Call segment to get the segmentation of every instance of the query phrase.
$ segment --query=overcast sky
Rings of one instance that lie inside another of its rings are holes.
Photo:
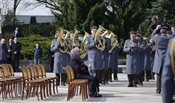
[[[37,15],[35,16],[40,15],[54,15],[50,12],[52,11],[48,8],[47,9],[45,5],[41,5],[41,3],[38,7],[38,3],[35,2],[35,0],[22,0],[19,5],[16,11],[16,15]],[[9,7],[9,4],[12,9],[13,2],[14,1],[10,0],[10,3],[9,3],[5,4],[6,7],[7,5],[8,4]]]
[[[16,12],[17,15],[52,15],[51,11],[48,7],[47,9],[45,5],[41,5],[37,6],[39,5],[35,2],[32,1],[34,0],[30,0],[30,3],[29,0],[21,0],[24,2],[21,2]],[[34,4],[32,5],[28,6],[30,5],[28,4]]]

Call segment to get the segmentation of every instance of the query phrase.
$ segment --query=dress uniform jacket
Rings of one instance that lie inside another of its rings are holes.
[[[160,34],[160,36],[158,38],[156,45],[157,47],[154,60],[153,68],[153,72],[159,74],[161,71],[161,69],[163,65],[164,61],[167,48],[169,40],[169,39],[166,34],[162,34],[164,33]]]
[[[109,55],[109,51],[111,46],[110,45],[111,41],[110,38],[105,38],[106,42],[105,45],[105,49],[106,50],[102,51],[102,59],[103,65],[102,69],[106,69],[106,71],[108,67]]]
[[[175,92],[175,81],[174,77],[175,78],[172,71],[171,61],[169,60],[171,60],[170,53],[170,47],[169,47],[166,54],[165,61],[162,72],[162,95],[163,103],[174,103],[173,100],[173,96]],[[174,57],[175,55],[175,47],[174,49]],[[171,41],[170,42],[171,44]],[[175,57],[174,58],[175,60]]]
[[[137,41],[139,46],[140,51],[139,49],[140,53],[139,54],[140,58],[140,61],[139,59],[140,63],[140,67],[139,65],[140,72],[143,72],[144,70],[144,54],[143,56],[145,48],[144,47],[144,43],[143,39],[139,38]]]
[[[67,55],[67,53],[61,53],[61,51],[59,49],[59,45],[56,39],[53,39],[52,41],[51,52],[54,52],[54,68],[53,72],[56,73],[63,73],[64,71],[63,72],[64,67],[68,65],[69,61],[68,59],[69,59]]]
[[[117,44],[112,51],[113,52],[109,53],[108,67],[109,68],[114,69],[118,69],[118,60],[119,48]]]
[[[125,41],[125,44],[123,50],[126,54],[126,59],[127,57],[126,64],[127,67],[126,68],[126,73],[129,74],[139,74],[140,72],[140,66],[139,68],[140,64],[140,56],[139,52],[140,54],[140,50],[139,46],[134,47],[134,51],[131,51],[131,49],[130,45],[131,45],[133,41],[129,39]],[[136,43],[135,40],[134,42]]]
[[[101,69],[102,65],[102,62],[100,61],[102,58],[100,51],[96,48],[96,43],[93,39],[95,38],[93,37],[95,36],[91,35],[87,37],[87,43],[86,47],[88,50],[88,62],[91,66],[92,64],[92,68],[93,66],[94,70],[98,70]]]
[[[152,65],[154,61],[153,60],[154,56],[153,58],[152,50],[153,46],[149,43],[146,43],[144,53],[144,70],[152,70]]]

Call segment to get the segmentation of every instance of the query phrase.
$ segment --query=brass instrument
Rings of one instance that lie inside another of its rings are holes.
[[[71,36],[71,37],[73,44],[76,44],[77,43],[77,39],[78,35],[80,32],[79,30],[75,29],[75,31]]]
[[[100,51],[104,51],[105,49],[106,39],[103,37],[108,33],[107,29],[105,32],[105,28],[100,25],[99,26],[99,27],[95,35],[94,40],[95,41],[99,43],[96,45],[96,48],[100,50]]]
[[[90,35],[89,33],[85,32],[83,39],[80,45],[81,45],[80,48],[80,55],[81,59],[84,59],[87,55],[87,50],[86,46],[87,42],[86,38]]]
[[[110,48],[109,53],[112,53],[113,49],[117,46],[118,46],[118,44],[117,35],[115,34],[111,31],[112,32],[108,35],[110,35],[111,43],[111,50]]]
[[[62,28],[60,28],[60,32],[58,37],[57,40],[57,41],[60,46],[59,48],[60,52],[65,53],[67,53],[69,49],[69,44],[67,39],[69,34],[69,31],[66,30]]]

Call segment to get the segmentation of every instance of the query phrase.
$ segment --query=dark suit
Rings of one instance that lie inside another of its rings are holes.
[[[6,44],[0,44],[0,64],[6,63],[7,57],[7,48]]]
[[[7,51],[8,49],[7,58],[7,62],[8,64],[12,64],[12,59],[11,61],[12,57],[12,44],[7,44]]]
[[[20,55],[21,47],[21,43],[17,42],[16,44],[14,43],[12,43],[12,65],[14,69],[15,72],[18,72],[19,70],[19,65]]]
[[[20,33],[19,31],[14,31],[12,34],[12,38],[19,37]]]
[[[88,79],[89,82],[90,94],[97,94],[95,93],[99,92],[99,84],[98,79],[97,79],[94,77],[90,75],[89,74],[87,66],[83,64],[82,60],[79,58],[71,58],[70,65],[73,69],[75,74],[75,78],[84,79]]]
[[[54,52],[51,52],[50,48],[48,51],[48,61],[50,65],[50,72],[53,72],[54,64]]]

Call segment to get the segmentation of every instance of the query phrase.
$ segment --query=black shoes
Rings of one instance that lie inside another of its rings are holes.
[[[92,94],[88,95],[91,97],[98,98],[103,96],[100,94]]]
[[[128,87],[137,87],[137,84],[129,84]]]
[[[161,94],[161,90],[160,89],[156,89],[156,93],[159,94]]]

